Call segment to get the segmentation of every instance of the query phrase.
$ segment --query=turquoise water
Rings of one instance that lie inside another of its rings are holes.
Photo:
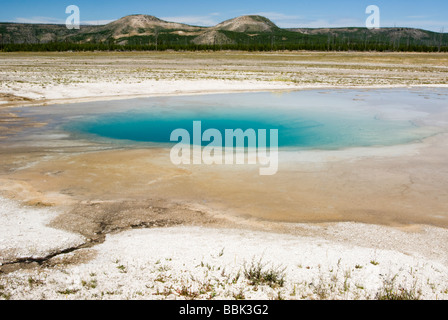
[[[72,121],[65,126],[66,130],[95,139],[105,139],[110,142],[123,143],[146,143],[151,145],[174,144],[170,139],[171,132],[176,129],[187,129],[192,137],[193,121],[202,121],[202,131],[212,128],[218,129],[224,138],[224,130],[229,129],[277,129],[279,137],[278,145],[282,148],[317,149],[329,150],[354,147],[385,146],[408,143],[424,138],[432,133],[416,126],[414,122],[404,117],[393,119],[384,118],[377,108],[373,110],[366,101],[354,101],[353,96],[331,96],[296,92],[282,97],[266,93],[238,94],[166,98],[162,100],[152,99],[140,100],[136,108],[123,111],[90,115],[76,121]]]

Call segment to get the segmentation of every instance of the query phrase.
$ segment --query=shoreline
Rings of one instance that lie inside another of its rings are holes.
[[[309,86],[287,86],[278,88],[275,86],[258,89],[248,89],[250,88],[229,90],[223,89],[178,92],[142,93],[127,95],[86,96],[58,99],[47,99],[16,103],[11,100],[6,100],[0,101],[0,111],[1,109],[48,106],[64,104],[72,104],[94,102],[104,102],[111,101],[130,100],[142,98],[184,96],[207,95],[241,93],[259,93],[263,92],[284,93],[295,91],[328,90],[370,90],[393,89],[403,89],[448,88],[448,85],[439,84],[429,85],[431,84],[423,85],[393,85],[395,86],[385,85],[355,86],[332,86],[328,85],[318,86],[313,85]],[[247,82],[246,85],[251,86],[252,82]]]
[[[134,98],[168,94],[191,93],[203,94],[208,91],[219,93],[225,92],[282,89],[288,90],[350,88],[433,87],[447,87],[446,74],[448,70],[448,54],[388,53],[362,53],[308,52],[304,51],[289,53],[254,53],[250,54],[238,52],[192,53],[187,52],[141,53],[37,53],[9,53],[2,54],[0,77],[0,93],[5,94],[17,95],[17,99],[43,100],[31,104],[75,103],[80,98],[84,101],[116,99],[119,94],[125,98]],[[14,105],[23,105],[18,101]],[[24,105],[31,102],[22,101]]]

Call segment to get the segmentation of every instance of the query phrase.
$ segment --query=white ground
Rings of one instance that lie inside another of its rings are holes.
[[[21,96],[32,99],[39,100],[49,100],[60,103],[65,102],[75,102],[99,100],[114,99],[125,99],[133,97],[162,95],[173,94],[182,94],[211,92],[215,93],[224,92],[249,91],[272,90],[282,90],[295,89],[295,87],[281,82],[265,82],[253,80],[240,81],[226,80],[178,80],[174,81],[168,80],[142,80],[141,82],[133,83],[119,83],[103,82],[72,84],[70,86],[64,85],[52,85],[44,88],[40,88],[28,83],[16,83],[14,89],[2,87],[1,91],[5,93],[13,93],[21,92]]]
[[[0,277],[0,294],[3,298],[24,299],[230,299],[238,298],[253,299],[372,299],[388,288],[395,294],[408,293],[422,299],[448,299],[448,268],[445,245],[448,234],[446,230],[427,227],[412,233],[390,228],[350,223],[340,223],[324,227],[308,226],[309,229],[322,228],[324,237],[336,236],[339,240],[244,230],[195,227],[180,227],[134,230],[106,236],[106,242],[89,249],[83,249],[54,258],[55,267],[15,271]],[[17,256],[42,256],[55,250],[78,244],[83,240],[77,236],[44,226],[53,215],[48,209],[32,210],[20,207],[8,200],[2,199],[0,221],[2,249],[13,249]],[[261,261],[264,272],[272,269],[285,278],[283,285],[264,283],[252,285],[243,272]],[[73,265],[64,263],[69,258],[81,254],[92,258],[87,262]],[[2,259],[12,258],[11,253],[5,257],[2,250]]]
[[[20,205],[12,200],[0,198],[0,264],[6,263],[21,258],[27,258],[38,259],[63,249],[77,246],[85,241],[82,236],[51,228],[45,225],[59,214],[53,210],[45,209],[28,208]]]

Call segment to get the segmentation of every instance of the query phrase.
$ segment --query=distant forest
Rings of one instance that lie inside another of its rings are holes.
[[[227,30],[220,30],[205,43],[198,42],[198,37],[187,34],[183,35],[173,29],[160,29],[156,32],[150,30],[154,35],[145,35],[146,29],[137,30],[138,34],[133,35],[125,29],[119,32],[112,28],[113,24],[102,27],[82,27],[80,32],[68,31],[62,26],[6,24],[0,22],[0,51],[7,52],[27,51],[32,52],[67,51],[164,51],[168,50],[181,51],[214,51],[227,50],[252,51],[295,51],[299,50],[322,51],[363,51],[394,52],[448,52],[448,33],[438,33],[424,30],[407,28],[385,28],[378,30],[369,30],[365,28],[313,29],[283,29],[275,27],[271,32],[238,32]],[[209,29],[200,29],[207,34]]]
[[[144,45],[142,44],[130,44],[122,45],[106,43],[86,43],[82,44],[61,42],[52,42],[41,44],[0,44],[0,51],[5,52],[57,52],[72,51],[76,52],[89,51],[165,51],[169,50],[180,51],[216,51],[229,50],[255,52],[270,51],[296,51],[300,50],[319,51],[366,51],[389,52],[448,52],[448,46],[426,45],[415,45],[402,43],[398,44],[380,43],[369,43],[365,44],[359,43],[346,43],[338,42],[326,43],[310,41],[308,42],[293,44],[289,43],[269,44],[260,44],[256,43],[252,44],[243,43],[235,44],[218,44],[214,45],[208,44],[187,44],[165,43]]]

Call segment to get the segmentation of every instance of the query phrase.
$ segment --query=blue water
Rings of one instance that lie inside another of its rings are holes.
[[[329,150],[354,147],[385,146],[412,142],[428,136],[428,131],[422,130],[408,119],[390,120],[379,117],[377,111],[370,111],[365,102],[358,102],[342,97],[328,97],[316,94],[300,99],[300,92],[284,97],[265,93],[186,97],[180,98],[149,99],[145,102],[139,101],[139,107],[124,111],[90,115],[66,125],[65,129],[87,137],[118,143],[147,143],[153,145],[175,144],[170,139],[171,132],[177,128],[187,129],[192,137],[193,121],[202,121],[202,131],[211,128],[217,129],[224,135],[225,129],[267,129],[277,129],[279,136],[278,144],[280,148],[323,149]]]

